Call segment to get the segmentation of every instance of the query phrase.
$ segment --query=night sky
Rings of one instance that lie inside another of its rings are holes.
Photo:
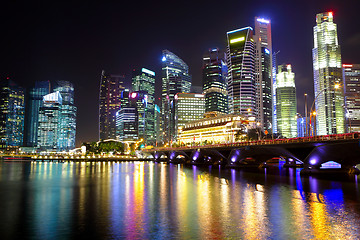
[[[309,105],[313,100],[313,78],[312,65],[313,29],[316,13],[334,11],[334,20],[337,25],[343,63],[360,63],[360,1],[233,1],[130,1],[83,1],[29,1],[25,3],[11,0],[1,6],[1,58],[0,77],[8,76],[16,82],[27,88],[36,81],[51,80],[67,80],[73,82],[75,87],[75,104],[78,108],[77,129],[77,147],[81,142],[98,140],[98,98],[100,77],[102,68],[108,73],[127,74],[129,87],[131,69],[139,67],[146,67],[157,72],[157,86],[160,86],[161,50],[167,49],[175,53],[189,65],[194,86],[202,86],[201,73],[203,53],[210,48],[217,47],[224,49],[226,45],[226,32],[247,26],[254,26],[254,16],[272,19],[272,31],[273,51],[280,51],[277,64],[288,63],[292,64],[296,82],[299,113],[304,114],[304,92],[309,94]],[[160,97],[160,87],[156,95]]]

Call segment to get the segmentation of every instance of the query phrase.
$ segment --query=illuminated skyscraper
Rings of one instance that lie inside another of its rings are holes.
[[[205,112],[214,112],[222,114],[228,114],[228,104],[227,83],[226,79],[227,75],[227,67],[224,61],[225,55],[217,48],[209,49],[209,51],[203,56],[203,92],[205,95]]]
[[[344,82],[345,104],[346,128],[347,132],[360,132],[360,64],[343,64],[343,76]]]
[[[191,77],[189,74],[189,69],[187,64],[181,59],[173,53],[167,50],[163,50],[162,55],[162,117],[162,129],[164,142],[168,143],[175,140],[175,121],[174,100],[174,96],[178,93],[186,93],[190,92],[191,84]]]
[[[325,13],[320,13],[316,15],[316,26],[313,28],[314,32],[313,64],[314,78],[315,103],[317,126],[316,128],[319,135],[334,134],[344,133],[344,111],[343,107],[344,103],[344,94],[342,90],[335,88],[342,85],[342,72],[340,48],[337,35],[337,27],[335,23],[333,23],[333,16],[332,12],[327,12]]]
[[[285,137],[290,138],[297,137],[297,105],[296,98],[295,75],[291,69],[291,65],[290,64],[286,65],[278,65],[277,82],[276,94],[277,114],[277,131]]]
[[[179,93],[175,95],[175,122],[176,134],[175,138],[176,140],[178,136],[178,132],[179,128],[185,126],[186,123],[197,120],[202,119],[204,115],[205,111],[205,103],[204,94],[186,93]]]
[[[61,119],[59,128],[60,130],[58,138],[58,149],[61,151],[67,151],[71,150],[75,148],[76,130],[76,123],[77,109],[74,103],[74,89],[73,84],[68,81],[56,81],[55,83],[54,92],[60,92],[62,99],[62,103],[60,108],[61,112]]]
[[[39,109],[37,146],[40,150],[55,151],[68,151],[75,148],[76,128],[76,117],[77,109],[74,105],[74,88],[71,82],[65,81],[55,81],[55,87],[52,93],[43,96],[42,103]]]
[[[256,94],[256,98],[257,120],[260,124],[261,128],[270,132],[272,132],[273,105],[272,94],[272,50],[271,27],[270,20],[262,19],[264,18],[255,17],[255,33],[254,37],[255,45],[255,74]]]
[[[227,57],[226,55],[228,70],[228,83],[229,105],[229,111],[233,114],[242,114],[246,116],[256,116],[257,111],[255,102],[256,93],[254,73],[255,47],[253,37],[253,30],[250,26],[245,28],[239,29],[233,31],[227,32]]]
[[[142,70],[134,70],[132,78],[132,90],[137,93],[138,102],[137,100],[139,119],[139,137],[144,139],[145,144],[155,145],[156,140],[155,123],[155,72],[145,68],[140,69]]]
[[[102,71],[101,78],[100,86],[99,105],[99,139],[116,139],[116,113],[120,108],[120,101],[121,91],[124,90],[123,81],[125,77],[121,75],[105,74],[105,71]]]
[[[19,86],[8,78],[6,79],[1,79],[0,88],[0,149],[6,149],[10,150],[15,147],[19,147],[23,145],[24,118],[24,90]]]
[[[38,124],[39,110],[42,104],[43,96],[50,93],[50,81],[40,81],[35,83],[35,86],[29,90],[26,102],[25,122],[24,141],[24,145],[30,147],[36,147],[37,143],[38,129]]]

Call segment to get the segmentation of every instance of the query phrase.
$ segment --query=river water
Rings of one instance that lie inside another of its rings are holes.
[[[72,163],[28,162],[16,163],[0,162],[0,239],[194,239],[360,239],[360,176],[345,177],[340,180],[325,179],[313,177],[300,177],[299,170],[277,168],[254,172],[216,167],[202,167],[146,162],[117,162]]]

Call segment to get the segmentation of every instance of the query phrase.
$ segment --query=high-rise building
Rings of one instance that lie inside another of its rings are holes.
[[[177,139],[178,135],[179,128],[183,127],[186,123],[197,120],[202,119],[204,115],[205,111],[205,103],[204,94],[186,93],[179,93],[175,95],[175,129],[176,127],[175,139]]]
[[[137,99],[137,103],[139,118],[139,133],[139,137],[144,139],[145,144],[150,145],[155,145],[156,140],[155,123],[155,72],[145,68],[140,69],[142,70],[134,70],[132,78],[132,87],[133,93],[135,92],[134,96],[136,95]]]
[[[117,132],[117,136],[116,136],[119,141],[132,142],[134,142],[138,140],[138,114],[136,106],[124,106],[117,112],[116,117],[116,123],[118,131]]]
[[[255,49],[253,34],[253,29],[250,27],[243,28],[227,32],[227,57],[226,55],[228,70],[228,83],[229,105],[229,112],[233,114],[241,114],[248,117],[257,115],[256,103],[255,102],[256,93],[254,73]]]
[[[276,57],[279,52],[275,52],[277,53],[273,53],[272,58],[272,81],[273,83],[272,88],[273,88],[272,92],[273,96],[272,95],[273,103],[273,114],[272,127],[272,131],[273,133],[277,133],[277,118],[276,99],[276,88],[277,84],[276,84],[277,66],[277,57]]]
[[[292,71],[291,65],[290,64],[286,65],[278,65],[277,82],[276,93],[277,115],[277,131],[285,137],[288,138],[292,138],[297,137],[297,109],[296,94],[295,79],[295,75]]]
[[[266,130],[272,132],[273,105],[272,94],[272,50],[271,25],[270,20],[265,19],[257,17],[255,17],[255,33],[254,37],[255,45],[255,73],[256,95],[256,103],[257,115],[256,119],[260,124],[261,129]]]
[[[217,48],[213,48],[204,54],[203,59],[203,92],[205,96],[205,112],[215,112],[221,114],[228,114],[228,105],[227,82],[226,78],[227,76],[227,67],[225,61],[224,62],[225,57],[224,53]]]
[[[0,148],[10,150],[23,145],[24,119],[25,108],[24,99],[24,89],[19,86],[8,78],[6,79],[1,79],[0,88]]]
[[[162,55],[162,120],[162,129],[164,142],[168,143],[174,141],[176,132],[175,125],[174,97],[178,93],[186,93],[190,92],[191,84],[191,77],[189,74],[189,69],[187,64],[180,58],[173,53],[167,50],[163,50]]]
[[[297,128],[298,134],[297,132],[297,137],[306,137],[306,118],[304,117],[300,117],[298,118],[297,119]]]
[[[124,90],[123,83],[125,77],[121,75],[105,74],[105,71],[102,71],[100,84],[99,105],[99,139],[116,139],[116,113],[120,108],[120,100],[121,92]]]
[[[34,87],[30,88],[30,89],[27,95],[25,113],[25,118],[24,141],[24,145],[28,147],[36,147],[37,143],[38,130],[39,118],[38,120],[39,114],[39,110],[42,104],[43,98],[46,95],[50,93],[50,81],[36,81]]]
[[[40,150],[53,151],[62,151],[59,139],[61,135],[61,130],[62,114],[61,107],[63,99],[59,91],[57,91],[43,96],[43,102],[39,110],[38,125],[38,129],[37,146]]]
[[[62,98],[61,111],[60,132],[58,138],[58,149],[62,151],[68,151],[75,148],[76,130],[76,119],[77,109],[74,103],[74,89],[73,84],[67,81],[56,81],[55,83],[54,92],[59,92]]]
[[[314,47],[312,52],[313,56],[314,85],[315,95],[315,104],[317,129],[317,133],[320,135],[344,133],[344,111],[343,107],[344,101],[344,94],[342,90],[338,89],[338,86],[342,84],[342,71],[340,47],[338,43],[337,31],[337,27],[333,20],[333,13],[330,12],[316,14],[316,26],[314,26]]]
[[[360,64],[343,64],[343,70],[344,88],[345,104],[346,128],[346,132],[360,132]]]

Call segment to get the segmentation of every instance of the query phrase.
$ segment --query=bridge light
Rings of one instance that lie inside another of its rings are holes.
[[[317,159],[312,159],[308,162],[312,165],[315,165],[317,161],[315,160]]]

